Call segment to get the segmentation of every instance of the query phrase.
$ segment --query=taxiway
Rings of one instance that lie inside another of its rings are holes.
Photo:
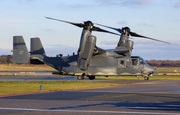
[[[124,85],[118,86],[100,88],[86,89],[82,90],[60,91],[56,92],[42,93],[23,95],[5,96],[0,98],[0,114],[4,114],[17,115],[25,114],[42,115],[57,114],[70,115],[68,114],[79,115],[93,115],[120,114],[130,115],[135,114],[140,114],[144,115],[145,114],[149,115],[153,114],[162,115],[180,115],[180,81],[155,81],[121,80],[97,80],[97,82],[109,82],[124,83]]]

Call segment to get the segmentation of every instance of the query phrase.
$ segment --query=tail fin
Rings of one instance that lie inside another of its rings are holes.
[[[31,38],[31,52],[29,53],[34,54],[46,55],[43,47],[41,42],[39,38]]]
[[[23,38],[22,36],[14,36],[13,39],[13,62],[17,64],[26,63],[27,63],[30,57],[29,53]]]

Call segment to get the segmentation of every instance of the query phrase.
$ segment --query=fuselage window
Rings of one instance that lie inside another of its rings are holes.
[[[121,65],[124,65],[124,61],[121,61]]]
[[[125,61],[126,60],[119,60],[119,65],[117,65],[121,68],[126,66]]]

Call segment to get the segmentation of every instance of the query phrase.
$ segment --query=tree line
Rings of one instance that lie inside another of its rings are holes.
[[[161,67],[180,67],[180,60],[156,60],[152,59],[154,60],[146,60],[146,61],[150,66]],[[1,55],[0,58],[0,64],[12,64],[13,62],[13,56],[11,55]],[[29,62],[28,62],[29,64],[31,63]]]
[[[146,60],[146,61],[150,66],[161,67],[180,67],[180,60],[156,60],[152,59],[154,60]]]

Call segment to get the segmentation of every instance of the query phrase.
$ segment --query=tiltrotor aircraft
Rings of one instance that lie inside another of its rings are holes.
[[[112,76],[142,76],[146,80],[148,80],[150,76],[154,73],[156,68],[148,65],[141,57],[137,56],[131,56],[133,48],[133,41],[129,40],[129,35],[136,37],[141,37],[162,42],[165,42],[159,40],[143,36],[130,31],[129,27],[125,27],[121,29],[111,28],[113,27],[104,26],[118,31],[120,34],[108,31],[95,26],[91,21],[87,21],[83,23],[74,23],[47,17],[46,18],[63,22],[71,24],[81,28],[83,28],[78,51],[78,55],[66,56],[62,56],[50,57],[46,56],[44,49],[39,38],[31,38],[31,45],[30,52],[28,52],[26,45],[22,36],[13,36],[13,62],[19,64],[23,63],[27,63],[29,59],[34,60],[32,59],[37,59],[43,62],[59,71],[59,74],[64,75],[70,75],[77,76],[78,80],[83,80],[86,75],[90,80],[95,79],[95,76],[107,76],[105,77]],[[96,46],[96,37],[90,34],[94,31],[109,33],[121,36],[120,39],[115,49],[111,49],[105,50],[100,48]],[[102,27],[103,25],[98,24]]]

